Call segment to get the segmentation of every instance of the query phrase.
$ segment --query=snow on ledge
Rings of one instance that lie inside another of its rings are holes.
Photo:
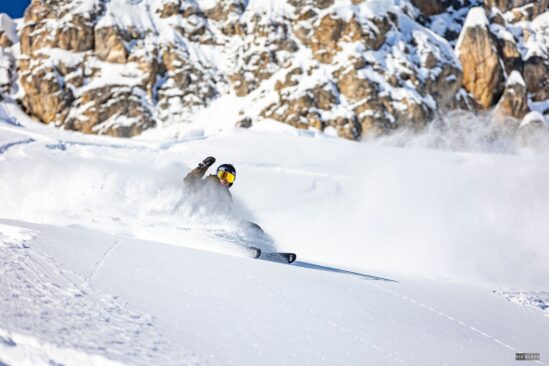
[[[467,15],[463,28],[465,29],[466,28],[478,26],[487,26],[489,25],[489,21],[486,15],[485,10],[481,7],[473,7],[475,8],[471,8]]]
[[[519,128],[529,125],[533,123],[537,123],[541,122],[545,124],[546,125],[548,125],[548,123],[545,119],[544,115],[541,113],[537,111],[533,111],[529,113],[522,119],[522,120],[519,126]]]
[[[524,80],[522,76],[518,71],[514,70],[513,70],[510,75],[507,81],[506,85],[515,85],[517,84],[522,85],[526,87],[525,81]]]
[[[14,43],[18,42],[18,36],[16,30],[16,24],[14,20],[8,15],[4,13],[0,13],[0,32],[5,32],[5,33],[12,43]]]
[[[461,45],[463,41],[465,33],[468,28],[478,27],[482,27],[489,28],[489,21],[483,8],[481,7],[475,7],[470,9],[468,13],[465,21],[457,41],[455,47],[455,53],[457,57],[460,57],[461,52],[460,51]]]

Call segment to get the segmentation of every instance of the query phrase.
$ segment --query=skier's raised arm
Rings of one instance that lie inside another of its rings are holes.
[[[187,174],[183,180],[186,185],[191,185],[199,182],[204,176],[209,167],[215,163],[216,159],[213,157],[207,157],[200,163],[199,163],[197,167]]]

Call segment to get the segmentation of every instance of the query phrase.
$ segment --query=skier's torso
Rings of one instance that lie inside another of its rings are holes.
[[[216,175],[210,175],[203,179],[203,184],[206,188],[208,190],[208,194],[210,194],[214,197],[211,198],[218,199],[227,200],[232,203],[232,196],[230,192],[228,187],[222,185]]]

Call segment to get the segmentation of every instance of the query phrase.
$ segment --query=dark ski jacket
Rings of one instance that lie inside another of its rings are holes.
[[[217,196],[222,195],[220,196],[225,197],[232,203],[232,196],[229,190],[229,188],[222,185],[219,179],[216,175],[209,175],[205,178],[203,178],[207,171],[209,167],[203,167],[199,165],[187,174],[183,180],[185,185],[191,189],[209,189],[209,192]]]

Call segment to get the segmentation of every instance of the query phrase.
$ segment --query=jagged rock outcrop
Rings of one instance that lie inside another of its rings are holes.
[[[198,42],[202,44],[214,44],[215,40],[208,26],[208,19],[195,0],[165,0],[155,2],[156,7],[154,11],[161,19],[170,20],[173,28],[183,36],[194,42]]]
[[[357,20],[353,16],[348,22],[331,14],[328,14],[321,19],[319,25],[314,30],[311,37],[304,39],[305,43],[310,47],[313,53],[313,57],[320,62],[328,64],[332,62],[333,58],[341,49],[339,46],[340,41],[347,42],[354,42],[362,40],[362,29]]]
[[[247,3],[245,0],[217,0],[215,6],[204,9],[205,15],[210,19],[219,23],[221,29],[224,34],[232,36],[237,35],[244,35],[246,30],[245,24],[239,20],[244,13]]]
[[[451,5],[452,1],[450,0],[440,0],[436,1],[428,0],[411,0],[412,4],[421,10],[422,14],[429,16],[439,14],[443,12]]]
[[[3,94],[9,94],[14,79],[15,63],[13,56],[2,48],[0,48],[0,100]]]
[[[13,43],[9,36],[4,31],[0,31],[0,48],[12,47]]]
[[[199,61],[193,63],[189,61],[190,57],[188,50],[180,48],[175,44],[170,44],[162,49],[160,57],[161,61],[159,68],[165,72],[161,72],[161,78],[155,83],[159,109],[158,113],[162,120],[176,119],[180,121],[188,118],[187,113],[190,113],[198,107],[203,107],[219,93],[217,88],[222,82],[215,73],[209,70]]]
[[[130,137],[138,135],[146,129],[154,126],[154,121],[149,110],[141,103],[141,91],[124,85],[115,86],[111,85],[103,87],[91,89],[84,92],[76,102],[74,112],[67,117],[65,122],[65,126],[70,129],[81,131],[85,133],[107,134],[112,136],[121,137]]]
[[[115,25],[112,26],[98,27],[94,29],[94,34],[96,45],[94,54],[101,61],[123,64],[128,61],[129,52],[125,44],[131,41],[131,39],[128,34]]]
[[[343,15],[336,12],[329,12],[322,16],[316,10],[299,13],[298,29],[303,26],[311,30],[300,38],[301,43],[312,51],[313,58],[319,63],[313,63],[307,68],[290,66],[288,72],[274,84],[279,96],[278,102],[270,105],[262,112],[262,116],[275,119],[303,128],[313,127],[321,129],[334,128],[341,136],[356,139],[365,134],[385,132],[400,126],[422,127],[434,114],[435,109],[447,107],[461,86],[461,73],[449,44],[438,43],[439,38],[404,16],[399,16],[390,9],[383,12],[370,13],[361,8]],[[299,80],[319,80],[314,86],[303,88]],[[355,51],[342,58],[343,51],[352,45]],[[385,55],[385,59],[370,57],[372,51]],[[394,36],[388,41],[386,36],[390,31]]]
[[[500,118],[508,117],[512,117],[516,119],[522,119],[530,110],[528,106],[527,91],[526,85],[521,75],[518,71],[513,71],[510,76],[506,84],[504,92],[493,113]]]
[[[42,58],[32,59],[24,58],[19,61],[20,75],[19,73],[19,80],[22,87],[25,91],[25,95],[21,101],[26,110],[44,122],[47,123],[63,121],[70,111],[70,106],[74,99],[74,95],[72,89],[64,81],[63,71],[68,71],[68,69],[43,62]]]
[[[504,76],[497,50],[497,45],[490,31],[488,19],[483,8],[477,7],[470,10],[456,47],[463,70],[463,84],[466,90],[471,93],[478,103],[485,108],[491,107],[499,98],[503,89]]]
[[[539,56],[532,56],[525,61],[524,66],[524,75],[529,93],[533,93],[533,100],[538,101],[549,100],[549,63],[547,59]]]
[[[104,11],[104,1],[87,1],[81,0],[72,2],[60,0],[40,1],[33,0],[25,12],[25,23],[21,33],[21,50],[23,54],[30,55],[42,48],[58,48],[78,52],[84,52],[94,48],[94,26],[98,16]]]
[[[0,48],[4,48],[11,47],[18,39],[16,32],[16,26],[14,22],[8,15],[4,14],[0,14]]]
[[[384,133],[400,127],[421,128],[435,116],[450,108],[490,108],[500,101],[500,109],[517,118],[525,112],[511,95],[516,90],[510,86],[501,100],[505,80],[514,69],[523,74],[530,102],[547,100],[549,93],[547,40],[549,23],[535,6],[542,5],[526,0],[487,0],[482,8],[480,0],[435,2],[420,0],[376,2],[357,0],[283,0],[279,2],[234,0],[156,0],[148,2],[117,0],[33,0],[20,27],[20,39],[0,29],[0,90],[9,94],[17,76],[22,90],[14,95],[27,112],[43,122],[88,133],[133,136],[151,127],[192,121],[198,111],[209,107],[216,98],[233,98],[241,112],[225,123],[246,127],[264,118],[270,118],[304,129],[314,128],[351,139],[360,139],[363,135]],[[517,12],[526,13],[522,33],[516,29]],[[13,46],[20,47],[21,53],[11,51]]]
[[[279,102],[271,105],[262,112],[262,116],[287,123],[298,128],[304,128],[313,127],[322,130],[326,127],[327,123],[320,116],[320,110],[328,111],[336,101],[336,97],[332,92],[332,87],[329,83],[324,85],[319,85],[313,88],[305,90],[299,95],[294,95],[287,89],[281,93]]]
[[[15,57],[9,48],[18,41],[15,22],[10,17],[5,14],[0,14],[0,100],[3,100],[3,94],[9,94],[11,90],[13,82],[15,81],[15,74],[16,68]]]
[[[498,55],[504,66],[504,72],[509,76],[513,70],[523,71],[523,63],[522,56],[519,50],[515,39],[511,32],[508,31],[504,26],[497,24],[492,24],[490,27],[491,34],[495,37],[497,46]]]
[[[25,12],[25,22],[21,32],[20,45],[23,56],[18,61],[20,83],[26,93],[21,101],[27,112],[46,123],[54,123],[61,125],[70,111],[71,105],[75,98],[72,88],[65,83],[63,71],[67,71],[63,66],[62,56],[53,61],[48,55],[40,52],[44,50],[58,49],[66,51],[83,52],[94,48],[94,23],[102,9],[101,2],[90,4],[79,2],[72,4],[68,2],[52,4],[40,1],[33,1]],[[78,12],[73,9],[79,5],[90,5],[81,7]],[[67,56],[67,52],[62,55]]]
[[[202,61],[192,58],[181,36],[205,36],[205,21],[200,21],[202,13],[195,2],[165,0],[157,3],[158,7],[150,9],[138,3],[132,4],[119,0],[107,2],[103,0],[91,1],[48,0],[33,2],[26,12],[20,43],[23,55],[18,61],[21,85],[25,92],[21,102],[28,113],[45,122],[89,133],[109,134],[116,136],[133,136],[157,124],[155,116],[177,118],[186,112],[190,113],[194,106],[205,106],[217,93],[214,86],[220,79],[205,67]],[[157,104],[162,111],[155,113],[154,109]]]
[[[274,73],[282,68],[288,61],[293,53],[298,50],[297,44],[292,38],[288,20],[266,20],[256,14],[243,20],[248,24],[247,31],[248,31],[247,42],[243,43],[236,51],[236,63],[235,72],[230,75],[230,80],[237,96],[245,96],[254,90],[258,88],[262,81],[269,79]]]
[[[503,13],[509,12],[508,20],[512,23],[525,20],[530,20],[546,11],[549,5],[549,0],[484,0],[484,6],[488,11],[492,8],[496,8]]]

